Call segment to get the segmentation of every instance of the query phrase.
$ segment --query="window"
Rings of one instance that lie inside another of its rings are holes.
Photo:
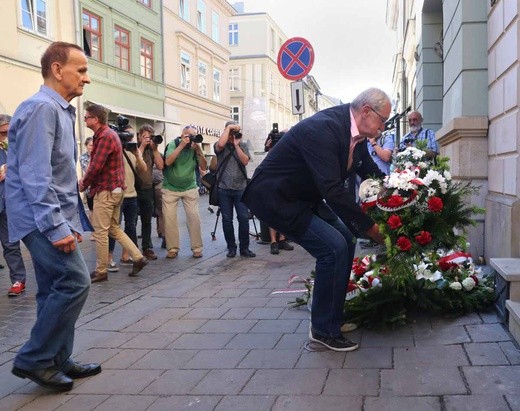
[[[231,68],[229,77],[230,91],[240,91],[239,82],[239,69],[237,68]]]
[[[199,95],[206,97],[207,97],[207,64],[203,62],[199,62],[198,65],[198,77]]]
[[[130,42],[129,38],[130,36],[130,32],[116,25],[114,29],[115,55],[115,66],[126,71],[130,71]]]
[[[96,60],[101,61],[102,59],[102,42],[101,19],[100,17],[86,10],[83,10],[82,18],[83,18],[84,49],[86,55]]]
[[[151,0],[136,0],[140,3],[149,8],[151,8]]]
[[[275,94],[274,77],[274,75],[271,71],[269,74],[269,88],[270,94]]]
[[[189,0],[179,0],[179,14],[181,18],[188,22],[190,21],[189,10]]]
[[[212,34],[211,36],[213,41],[214,41],[219,44],[220,40],[219,19],[219,15],[217,12],[213,11],[212,12]]]
[[[213,69],[213,100],[217,102],[221,102],[221,73],[218,69]]]
[[[141,75],[149,79],[153,79],[153,61],[154,57],[153,43],[145,39],[141,39],[140,64]]]
[[[204,33],[206,32],[206,8],[205,4],[203,0],[197,0],[197,29]]]
[[[190,77],[190,62],[191,58],[189,54],[186,53],[181,51],[180,57],[181,59],[181,87],[189,90],[191,86],[190,83],[191,78]]]
[[[271,28],[271,51],[274,52],[275,50],[276,41],[275,32],[273,28]]]
[[[23,27],[33,32],[37,33],[41,35],[48,35],[47,25],[48,27],[47,14],[47,0],[21,0],[22,23]]]
[[[232,119],[238,123],[240,123],[240,111],[238,106],[232,106],[230,109],[230,115],[231,119]]]
[[[229,24],[229,45],[238,45],[238,24],[236,23],[232,23],[234,24]]]

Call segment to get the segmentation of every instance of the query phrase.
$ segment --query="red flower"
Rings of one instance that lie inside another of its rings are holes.
[[[442,271],[448,271],[450,270],[458,267],[459,266],[455,263],[448,261],[446,257],[442,257],[444,258],[439,259],[438,263],[439,267]]]
[[[406,237],[404,236],[402,236],[397,239],[396,244],[401,251],[407,251],[411,249],[412,245],[411,241]]]
[[[428,201],[428,209],[432,212],[438,212],[442,211],[444,205],[442,199],[438,197],[431,197]]]
[[[393,208],[394,208],[398,207],[402,205],[404,201],[402,197],[398,195],[393,195],[388,199],[387,204],[387,206]]]
[[[352,270],[354,271],[355,276],[362,276],[366,271],[366,266],[362,264],[356,263],[358,264],[353,264]]]
[[[354,281],[350,280],[347,287],[347,292],[350,292],[355,290],[359,288],[357,284]]]
[[[395,214],[393,214],[388,218],[387,223],[391,229],[396,229],[402,226],[402,222],[400,217],[397,215]]]
[[[470,277],[475,281],[475,285],[478,285],[479,283],[479,281],[476,275],[471,275]]]
[[[430,233],[426,231],[420,231],[418,235],[415,236],[415,238],[416,242],[422,246],[424,246],[428,244],[432,241],[432,237]]]

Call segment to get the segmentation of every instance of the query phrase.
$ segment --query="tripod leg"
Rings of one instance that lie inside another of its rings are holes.
[[[212,240],[215,241],[216,239],[216,231],[218,223],[219,218],[221,213],[220,210],[220,208],[217,209],[216,218],[217,216],[215,223],[214,229],[211,233]]]
[[[254,237],[257,241],[258,239],[259,241],[260,235],[258,232],[256,225],[255,218],[253,214],[251,214],[251,217],[253,224],[255,232],[255,234],[250,233],[250,235]]]

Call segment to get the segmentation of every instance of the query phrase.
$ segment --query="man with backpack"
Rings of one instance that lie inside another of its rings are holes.
[[[178,201],[182,201],[186,214],[186,219],[193,258],[201,258],[203,249],[199,208],[199,193],[194,169],[199,166],[202,171],[206,170],[207,162],[199,144],[193,141],[196,136],[196,130],[190,126],[186,126],[182,131],[181,136],[168,144],[165,150],[165,167],[163,171],[164,175],[162,193],[165,239],[168,253],[166,258],[173,259],[177,257],[180,247],[179,230],[177,216]]]
[[[218,165],[216,189],[218,190],[218,201],[222,217],[222,227],[228,250],[227,257],[232,258],[236,256],[237,248],[233,223],[233,207],[235,208],[239,225],[238,231],[240,255],[244,257],[253,257],[257,256],[249,248],[249,212],[247,206],[240,200],[247,185],[247,173],[245,167],[251,158],[246,144],[241,141],[242,135],[240,126],[234,121],[227,122],[219,140],[215,143],[214,148]]]

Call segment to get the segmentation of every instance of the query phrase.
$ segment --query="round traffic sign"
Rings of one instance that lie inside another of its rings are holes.
[[[288,80],[298,80],[306,76],[311,71],[314,61],[314,51],[310,43],[306,39],[299,37],[294,37],[286,41],[279,50],[277,62],[280,73]]]

